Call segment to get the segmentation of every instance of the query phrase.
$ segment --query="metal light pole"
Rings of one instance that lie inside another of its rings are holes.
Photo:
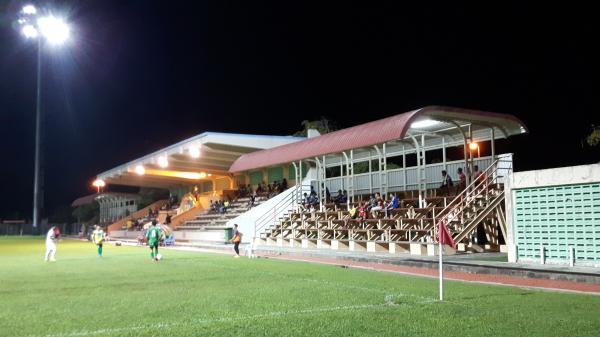
[[[41,89],[42,67],[42,39],[38,39],[37,44],[38,51],[37,64],[37,79],[36,102],[36,117],[35,140],[35,149],[34,172],[33,210],[33,227],[36,228],[38,227],[40,204],[40,192],[41,188],[40,183],[40,179],[41,135]]]
[[[37,61],[36,119],[35,136],[34,180],[33,203],[33,227],[37,228],[39,224],[41,199],[42,193],[41,173],[42,149],[41,142],[42,144],[41,130],[42,126],[41,103],[42,69],[42,51],[45,46],[46,39],[50,44],[59,45],[65,42],[69,36],[69,27],[63,20],[50,14],[40,17],[35,6],[31,5],[27,5],[22,8],[18,22],[22,27],[21,31],[26,38],[31,39],[37,38],[37,46],[38,50]]]

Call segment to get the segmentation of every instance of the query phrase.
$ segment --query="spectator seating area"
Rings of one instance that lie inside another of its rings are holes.
[[[220,209],[210,209],[196,217],[196,218],[178,226],[176,230],[200,230],[210,226],[211,227],[216,227],[225,226],[228,221],[242,214],[250,209],[252,200],[251,197],[241,197],[230,202],[228,208],[227,206],[222,214]],[[263,196],[255,198],[254,207],[268,199]]]
[[[473,199],[461,204],[460,214],[448,214],[456,211],[456,207],[449,207],[458,203],[464,196],[463,194],[447,196],[429,197],[425,199],[426,207],[419,207],[419,199],[409,197],[411,193],[402,193],[398,208],[391,208],[388,200],[384,209],[369,213],[368,208],[358,213],[355,208],[364,207],[365,201],[361,201],[342,205],[331,203],[325,204],[322,211],[310,211],[303,207],[282,218],[261,233],[257,241],[261,244],[291,247],[342,249],[357,251],[409,252],[421,255],[427,253],[427,245],[436,242],[437,223],[442,219],[449,220],[448,227],[454,237],[460,237],[460,249],[466,250],[473,246],[473,235],[477,234],[478,226],[485,231],[485,242],[497,245],[499,241],[498,224],[493,213],[486,211],[492,200],[497,201],[497,197],[503,190],[503,186],[496,184],[487,186],[488,193],[473,193],[468,198]],[[359,196],[358,200],[369,200],[370,196]],[[479,216],[478,223],[473,226],[468,226]]]

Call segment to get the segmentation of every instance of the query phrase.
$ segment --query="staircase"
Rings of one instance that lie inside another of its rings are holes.
[[[124,217],[118,221],[108,226],[107,231],[109,233],[113,231],[118,231],[122,229],[126,226],[127,221],[131,219],[135,219],[144,217],[148,215],[148,209],[159,209],[166,204],[169,200],[159,200],[133,213],[126,217]]]
[[[191,220],[189,220],[180,225],[175,229],[180,230],[201,230],[207,227],[225,227],[228,221],[235,218],[248,211],[249,203],[251,199],[248,196],[243,198],[239,198],[231,203],[226,212],[222,214],[218,213],[211,213],[210,211],[206,211],[201,214],[197,215]],[[263,197],[257,197],[255,201],[255,206],[265,201],[267,199]]]
[[[254,223],[254,238],[264,239],[268,236],[274,237],[280,232],[285,232],[282,225],[284,221],[296,220],[290,218],[292,213],[298,210],[298,206],[302,199],[304,193],[310,193],[310,185],[307,184],[292,186],[293,191],[260,216]],[[283,238],[286,235],[282,235]]]
[[[505,195],[503,182],[506,175],[513,170],[511,161],[508,169],[502,160],[496,160],[482,173],[483,177],[475,180],[450,202],[444,210],[440,213],[433,229],[434,239],[438,237],[439,224],[444,223],[448,228],[455,242],[459,244],[470,245],[471,237],[476,234],[477,229],[482,227],[485,232],[488,243],[492,246],[499,246],[499,237],[498,228],[506,238],[506,224],[504,214],[504,205]]]

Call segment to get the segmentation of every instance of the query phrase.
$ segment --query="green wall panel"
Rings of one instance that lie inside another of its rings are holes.
[[[253,185],[257,185],[262,182],[263,182],[262,172],[260,171],[250,172],[250,184]]]
[[[268,169],[268,183],[271,183],[275,181],[281,181],[283,178],[283,167],[273,167]]]
[[[574,247],[576,260],[590,262],[600,262],[600,183],[592,183],[590,184],[567,185],[548,187],[520,189],[514,190],[514,216],[515,240],[518,258],[540,258],[540,247],[544,245],[546,258],[556,260],[567,260],[569,256],[569,247]]]

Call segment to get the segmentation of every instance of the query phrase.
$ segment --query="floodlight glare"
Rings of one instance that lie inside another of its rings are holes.
[[[38,19],[37,23],[41,34],[52,44],[58,45],[64,43],[69,37],[70,33],[69,26],[61,19],[53,16],[49,16]]]
[[[473,151],[478,149],[478,144],[475,142],[473,142],[469,144],[469,149]]]
[[[106,184],[104,180],[100,179],[97,179],[91,184],[95,187],[105,187]]]
[[[30,25],[25,25],[24,27],[23,25],[22,31],[23,35],[27,38],[35,38],[38,36],[38,32],[36,28],[34,26]]]
[[[25,14],[29,15],[33,15],[37,13],[36,7],[30,4],[29,5],[25,5],[22,9],[22,12]]]

